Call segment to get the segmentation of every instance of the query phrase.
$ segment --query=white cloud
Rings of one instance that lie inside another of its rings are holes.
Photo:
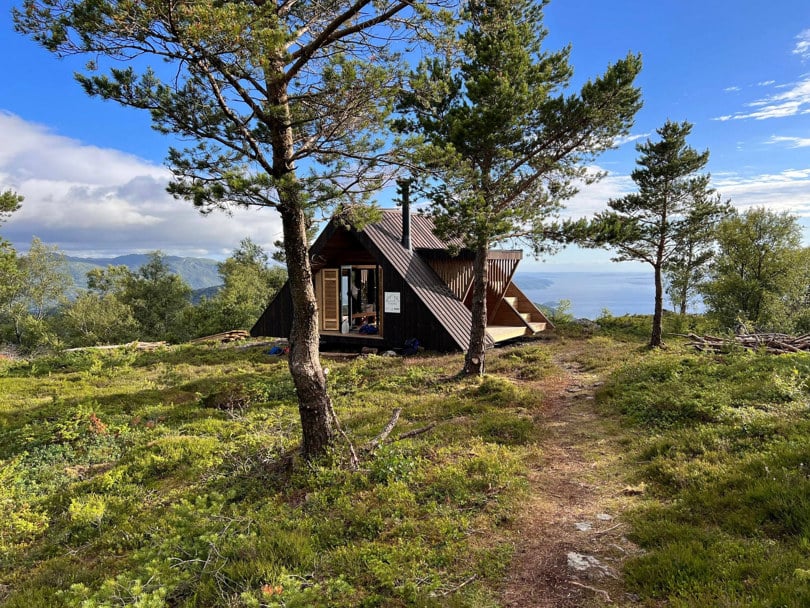
[[[801,217],[810,218],[810,168],[789,169],[776,173],[747,176],[736,174],[715,175],[713,184],[724,198],[730,198],[735,207],[742,209],[758,206],[763,206],[776,211],[785,211]]]
[[[636,134],[632,134],[625,136],[616,138],[614,141],[614,146],[621,146],[638,140],[644,138],[649,137],[650,133],[646,133]]]
[[[725,88],[724,87],[724,92],[736,92],[741,91],[741,88],[738,86],[730,86]]]
[[[187,202],[174,200],[165,190],[170,174],[166,168],[120,151],[95,147],[55,134],[45,127],[27,122],[19,117],[0,110],[0,190],[12,187],[26,197],[23,205],[1,229],[3,236],[24,250],[34,235],[72,255],[115,255],[127,252],[143,252],[159,249],[168,254],[223,257],[238,246],[240,240],[247,236],[269,250],[281,234],[280,218],[270,209],[234,209],[232,217],[216,212],[204,217]]]
[[[778,144],[783,143],[787,144],[792,148],[797,148],[810,147],[810,138],[806,138],[787,136],[773,136],[765,143],[774,144]]]
[[[797,42],[792,52],[794,54],[798,55],[804,60],[810,59],[810,29],[806,29],[796,36]]]
[[[762,81],[757,83],[757,86],[764,87],[773,85],[777,82],[774,80],[765,80],[767,81]]]
[[[604,178],[593,184],[588,185],[580,184],[578,193],[565,204],[565,208],[561,215],[567,218],[591,217],[595,212],[607,210],[607,202],[611,199],[618,198],[634,190],[635,186],[629,175],[624,175],[609,173]],[[601,167],[595,166],[590,170],[597,173],[602,171]]]
[[[785,211],[801,218],[800,222],[805,232],[804,244],[810,245],[810,167],[803,169],[789,169],[778,173],[745,175],[730,171],[719,171],[712,174],[712,184],[724,199],[730,199],[733,205],[740,210],[763,206],[775,211]],[[561,253],[550,257],[541,263],[528,258],[521,263],[520,271],[568,271],[631,272],[649,270],[648,266],[636,263],[616,264],[610,261],[613,252],[601,250],[582,250],[575,247],[569,247]],[[568,203],[562,216],[573,218],[590,217],[597,211],[606,209],[608,200],[635,191],[635,186],[629,175],[609,174],[606,178],[590,186],[583,186],[579,194]]]
[[[785,87],[788,90],[745,104],[752,110],[716,117],[715,120],[722,121],[748,119],[760,120],[793,116],[810,113],[810,74],[801,80]]]

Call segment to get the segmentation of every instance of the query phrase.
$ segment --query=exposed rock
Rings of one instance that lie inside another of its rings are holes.
[[[601,563],[596,557],[578,553],[572,551],[567,553],[567,563],[569,568],[578,572],[586,573],[590,578],[603,578],[604,576],[617,577],[609,567]]]

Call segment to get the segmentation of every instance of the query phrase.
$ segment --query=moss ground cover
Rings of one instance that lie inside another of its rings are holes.
[[[597,395],[605,415],[620,414],[636,445],[629,473],[649,488],[640,508],[630,515],[633,538],[646,552],[625,564],[625,581],[629,589],[656,606],[660,600],[673,607],[810,606],[810,385],[810,358],[805,354],[777,356],[746,352],[714,356],[686,352],[674,342],[667,351],[647,353],[629,362],[615,372]]]
[[[359,447],[381,430],[395,406],[404,410],[394,435],[436,423],[432,431],[381,447],[354,472],[347,467],[346,448],[339,442],[330,458],[314,463],[301,462],[295,454],[299,434],[295,396],[285,362],[264,355],[261,348],[241,349],[188,346],[155,353],[91,351],[4,365],[0,374],[0,602],[6,606],[372,606],[495,606],[495,590],[511,555],[510,524],[525,487],[525,460],[536,451],[537,432],[527,412],[541,401],[506,378],[465,381],[452,380],[459,358],[427,357],[410,360],[370,358],[328,365],[336,408],[349,435]]]
[[[408,359],[371,358],[328,363],[331,389],[344,428],[358,448],[377,434],[397,406],[404,409],[393,436],[435,424],[430,431],[380,447],[373,456],[363,454],[360,471],[349,470],[346,445],[339,441],[329,459],[307,464],[296,457],[299,431],[295,395],[285,362],[268,356],[259,348],[178,347],[152,353],[87,351],[0,366],[0,604],[13,607],[108,606],[497,606],[504,576],[512,561],[516,518],[527,495],[527,468],[542,465],[548,434],[536,412],[547,404],[541,386],[552,387],[561,365],[574,364],[600,379],[595,405],[608,432],[627,448],[617,474],[645,491],[636,508],[621,517],[630,537],[644,550],[626,560],[622,577],[629,596],[610,591],[617,606],[810,606],[810,359],[806,355],[770,356],[742,351],[709,356],[686,350],[670,335],[667,351],[647,351],[643,317],[603,318],[602,331],[493,351],[484,380],[457,380],[460,356],[426,356]]]

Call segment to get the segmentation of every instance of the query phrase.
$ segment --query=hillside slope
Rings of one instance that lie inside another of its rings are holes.
[[[329,387],[343,428],[360,456],[360,467],[351,468],[346,440],[337,440],[330,458],[307,464],[297,457],[300,430],[295,393],[285,358],[267,355],[267,345],[181,346],[150,352],[128,350],[88,351],[0,364],[0,605],[16,608],[133,605],[155,607],[515,607],[677,606],[683,608],[810,605],[810,357],[802,353],[780,356],[735,351],[714,355],[697,353],[672,337],[667,351],[650,351],[644,347],[649,317],[601,319],[601,334],[530,342],[491,351],[486,378],[457,378],[462,355],[330,359]],[[364,450],[391,418],[393,408],[402,409],[398,424],[382,446]]]

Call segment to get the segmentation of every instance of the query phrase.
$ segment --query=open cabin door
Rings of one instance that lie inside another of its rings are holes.
[[[322,300],[321,304],[322,330],[327,331],[339,331],[341,318],[340,305],[340,271],[337,269],[331,269],[325,268],[320,271]]]
[[[319,330],[325,332],[338,332],[359,337],[382,336],[382,272],[379,265],[357,265],[334,268],[322,268],[316,275],[315,282],[319,311]]]

